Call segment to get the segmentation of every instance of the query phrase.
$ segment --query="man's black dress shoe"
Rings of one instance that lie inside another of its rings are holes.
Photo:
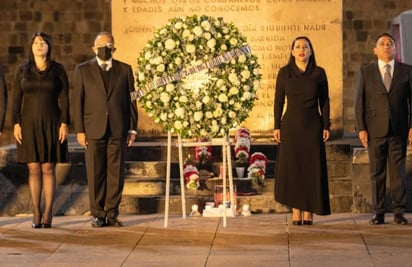
[[[303,225],[313,225],[313,221],[311,220],[304,220],[303,223]]]
[[[107,221],[107,226],[120,227],[124,226],[123,225],[122,222],[121,222],[116,218],[108,218]]]
[[[105,220],[101,218],[95,217],[94,216],[91,223],[92,227],[101,227],[105,226]]]
[[[42,224],[40,223],[36,223],[32,222],[32,228],[33,228],[37,229],[42,227]]]
[[[395,214],[394,217],[394,221],[396,224],[400,224],[404,225],[408,224],[408,222],[406,218],[401,214]]]
[[[376,214],[376,215],[372,217],[372,218],[369,222],[369,224],[374,225],[384,224],[384,215],[382,214]]]
[[[44,228],[51,228],[52,227],[51,223],[43,223],[42,226]]]

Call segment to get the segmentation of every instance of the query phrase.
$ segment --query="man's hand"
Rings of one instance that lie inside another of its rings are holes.
[[[368,135],[367,131],[363,130],[364,131],[359,131],[359,138],[361,142],[361,143],[366,149],[368,146]],[[410,135],[411,137],[411,133],[410,131]]]
[[[127,141],[127,146],[129,147],[133,144],[134,140],[135,142],[136,136],[138,134],[134,133],[129,132],[128,134]]]
[[[87,138],[85,133],[77,133],[77,140],[80,145],[86,149],[88,145]]]
[[[330,131],[328,130],[323,130],[323,141],[325,142],[329,139],[330,135]]]
[[[62,143],[67,139],[68,133],[68,126],[66,124],[62,123],[59,129],[59,139],[60,143]]]
[[[275,129],[273,134],[274,138],[275,141],[279,143],[280,143],[280,129]]]

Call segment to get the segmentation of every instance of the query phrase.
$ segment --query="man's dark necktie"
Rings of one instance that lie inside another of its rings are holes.
[[[391,83],[391,65],[387,64],[385,66],[385,71],[383,81],[387,91],[389,91]]]

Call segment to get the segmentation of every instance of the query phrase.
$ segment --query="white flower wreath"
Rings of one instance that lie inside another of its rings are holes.
[[[253,107],[261,77],[260,68],[256,56],[252,55],[245,37],[241,35],[233,23],[225,23],[222,18],[215,18],[207,16],[190,16],[183,18],[172,18],[168,24],[156,31],[153,39],[149,40],[138,58],[137,84],[139,89],[139,101],[143,108],[154,121],[161,124],[164,129],[179,134],[182,138],[201,137],[207,137],[211,138],[228,134],[229,130],[238,127],[248,116],[250,111]]]

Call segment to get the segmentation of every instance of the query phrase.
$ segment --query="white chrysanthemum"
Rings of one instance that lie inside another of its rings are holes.
[[[249,92],[244,92],[242,97],[246,100],[250,100],[252,97],[254,95]]]
[[[228,101],[228,96],[225,94],[219,94],[218,98],[219,102],[223,103]]]
[[[175,86],[171,83],[170,83],[168,85],[167,83],[165,90],[166,88],[167,93],[168,91],[169,93],[174,91],[175,90]]]
[[[154,58],[149,61],[152,65],[153,64],[157,65],[163,63],[163,57],[159,56],[155,58]]]
[[[238,79],[237,74],[232,72],[232,73],[229,74],[228,78],[230,82],[234,85],[239,85],[240,83]]]
[[[250,76],[250,72],[248,70],[244,70],[241,72],[241,76],[245,79],[248,79]]]
[[[142,72],[138,72],[138,80],[141,81],[145,80],[145,74]]]
[[[185,114],[185,109],[181,107],[177,108],[176,107],[175,114],[178,118],[184,118]]]
[[[165,121],[166,121],[168,116],[167,113],[161,113],[160,118],[160,120]]]
[[[191,33],[190,34],[190,30],[186,29],[185,29],[182,34],[182,38],[188,38],[189,37]]]
[[[174,122],[174,128],[177,130],[181,130],[183,127],[183,125],[181,121],[179,120],[178,120]]]
[[[199,37],[200,36],[202,35],[203,31],[203,29],[199,26],[195,26],[192,31],[195,35]]]
[[[148,51],[144,54],[144,58],[147,60],[148,60],[152,57],[152,53],[149,51]]]
[[[187,103],[188,101],[188,99],[186,95],[183,95],[179,97],[179,102],[183,103]]]
[[[227,123],[227,119],[225,116],[221,118],[220,122],[222,125],[226,125]]]
[[[165,65],[163,64],[159,64],[156,68],[157,71],[159,72],[163,72],[165,69]]]
[[[191,44],[187,44],[189,45],[186,45],[186,52],[192,54],[190,53],[194,53],[196,50],[196,49],[195,45]]]
[[[214,39],[210,39],[209,41],[208,39],[207,45],[209,48],[214,49],[216,45],[216,40]]]
[[[195,105],[197,109],[201,109],[203,105],[204,104],[200,101],[196,101],[195,104]]]
[[[203,117],[203,112],[199,111],[198,111],[194,113],[194,120],[196,121],[200,121]]]
[[[183,27],[183,23],[181,22],[177,22],[176,24],[175,22],[174,28],[178,30],[182,28]]]
[[[243,54],[241,54],[238,58],[238,63],[244,63],[246,60],[246,56]]]
[[[239,93],[239,89],[236,87],[231,87],[229,90],[229,95],[237,95]]]
[[[211,127],[211,131],[215,133],[219,132],[220,128],[219,125],[215,124],[214,123]]]
[[[210,31],[211,27],[211,25],[209,21],[205,20],[201,22],[201,27],[206,31]]]
[[[160,99],[164,104],[169,103],[170,99],[170,95],[168,93],[164,92],[162,92],[160,96]]]
[[[178,57],[176,59],[175,57],[174,63],[178,66],[180,66],[182,63],[182,58]]]
[[[213,116],[216,118],[218,118],[222,116],[223,112],[224,111],[220,108],[216,108],[213,112]]]
[[[202,103],[207,104],[210,102],[210,97],[207,95],[203,97],[202,102]]]
[[[176,46],[176,42],[172,39],[167,39],[165,42],[165,46],[166,50],[171,50],[175,48]]]
[[[232,46],[236,46],[238,44],[238,40],[234,38],[232,38],[230,39],[230,43]]]
[[[216,87],[220,88],[221,87],[225,84],[225,81],[223,79],[219,79],[218,81],[217,79],[216,86]]]

